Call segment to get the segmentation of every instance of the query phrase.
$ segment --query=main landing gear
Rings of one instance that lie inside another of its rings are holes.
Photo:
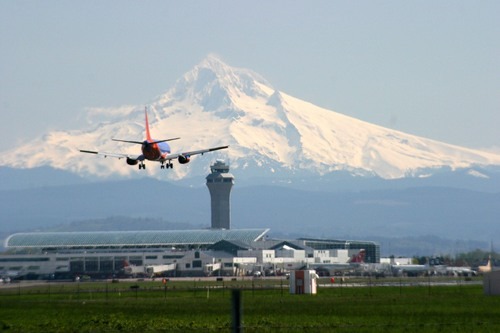
[[[161,167],[161,169],[165,169],[164,168],[168,169],[170,169],[168,168],[173,169],[173,164],[170,162],[163,164],[162,162]]]
[[[169,163],[162,163],[161,165],[161,169],[173,169],[173,163],[171,162],[167,162]],[[146,169],[146,165],[142,162],[138,164],[139,171],[141,169]]]

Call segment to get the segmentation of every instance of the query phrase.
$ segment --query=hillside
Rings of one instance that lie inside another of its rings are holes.
[[[235,185],[231,195],[232,228],[270,228],[273,232],[303,237],[338,238],[356,239],[374,237],[394,237],[431,235],[453,239],[491,241],[491,236],[500,233],[498,218],[500,214],[500,193],[491,193],[462,189],[435,187],[335,192],[311,191],[275,186],[251,186],[243,187]],[[206,187],[180,187],[167,182],[150,179],[135,180],[0,191],[0,207],[3,222],[0,226],[0,231],[8,233],[25,230],[39,230],[73,222],[119,217],[146,219],[160,219],[173,224],[179,229],[197,227],[210,227],[210,196]],[[135,230],[142,230],[140,223]]]

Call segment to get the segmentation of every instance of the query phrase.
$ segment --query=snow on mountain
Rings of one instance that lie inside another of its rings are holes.
[[[193,157],[191,163],[164,170],[157,163],[149,162],[146,171],[127,165],[124,160],[98,157],[80,153],[77,149],[139,154],[140,146],[112,141],[111,138],[140,140],[144,138],[144,106],[125,106],[114,108],[94,108],[87,110],[88,128],[51,132],[36,140],[3,153],[0,158],[0,165],[22,168],[28,168],[47,165],[85,175],[103,177],[133,177],[145,174],[162,179],[178,179],[188,176],[206,175],[212,162],[219,157],[230,161],[232,172],[241,172],[250,175],[288,177],[303,175],[323,175],[342,170],[357,175],[374,175],[389,179],[430,174],[429,170],[445,167],[453,169],[492,165],[500,165],[500,155],[456,146],[431,140],[378,126],[319,107],[279,91],[258,74],[246,69],[230,67],[214,56],[209,56],[178,80],[173,87],[150,103],[149,118],[152,136],[159,140],[178,136],[182,139],[171,142],[172,152],[200,149],[230,144],[230,149]],[[480,172],[469,172],[476,176]]]

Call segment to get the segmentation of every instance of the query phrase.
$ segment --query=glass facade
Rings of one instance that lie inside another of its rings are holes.
[[[365,263],[380,263],[380,245],[374,242],[368,241],[359,241],[339,240],[311,239],[301,238],[300,241],[304,243],[305,246],[308,246],[316,250],[343,249],[354,249],[359,250],[364,249],[366,254],[365,255]]]

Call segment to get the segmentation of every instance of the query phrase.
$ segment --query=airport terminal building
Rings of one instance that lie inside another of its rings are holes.
[[[19,233],[11,235],[5,242],[8,253],[0,256],[0,274],[4,276],[8,275],[12,278],[72,278],[76,276],[87,275],[98,278],[108,278],[127,275],[127,266],[137,268],[128,273],[139,276],[150,276],[154,273],[165,276],[209,276],[215,274],[233,276],[249,275],[258,272],[283,273],[290,270],[308,267],[319,267],[345,263],[361,250],[365,250],[365,262],[375,263],[380,261],[379,246],[372,242],[349,241],[318,239],[270,240],[266,236],[270,229],[251,229],[217,230],[207,229],[203,230],[169,231],[108,232]]]
[[[352,257],[363,251],[365,263],[380,263],[380,249],[378,244],[370,241],[356,241],[306,238],[291,240],[268,239],[269,229],[230,229],[230,193],[234,179],[225,163],[217,161],[211,168],[212,173],[206,177],[212,200],[212,228],[201,230],[120,231],[114,232],[48,232],[16,233],[6,238],[4,246],[8,251],[0,256],[0,276],[14,278],[71,278],[84,275],[99,278],[111,278],[124,275],[147,276],[159,275],[166,276],[203,276],[218,275],[233,276],[255,274],[282,274],[292,269],[328,267],[333,270],[335,265],[348,263]]]

